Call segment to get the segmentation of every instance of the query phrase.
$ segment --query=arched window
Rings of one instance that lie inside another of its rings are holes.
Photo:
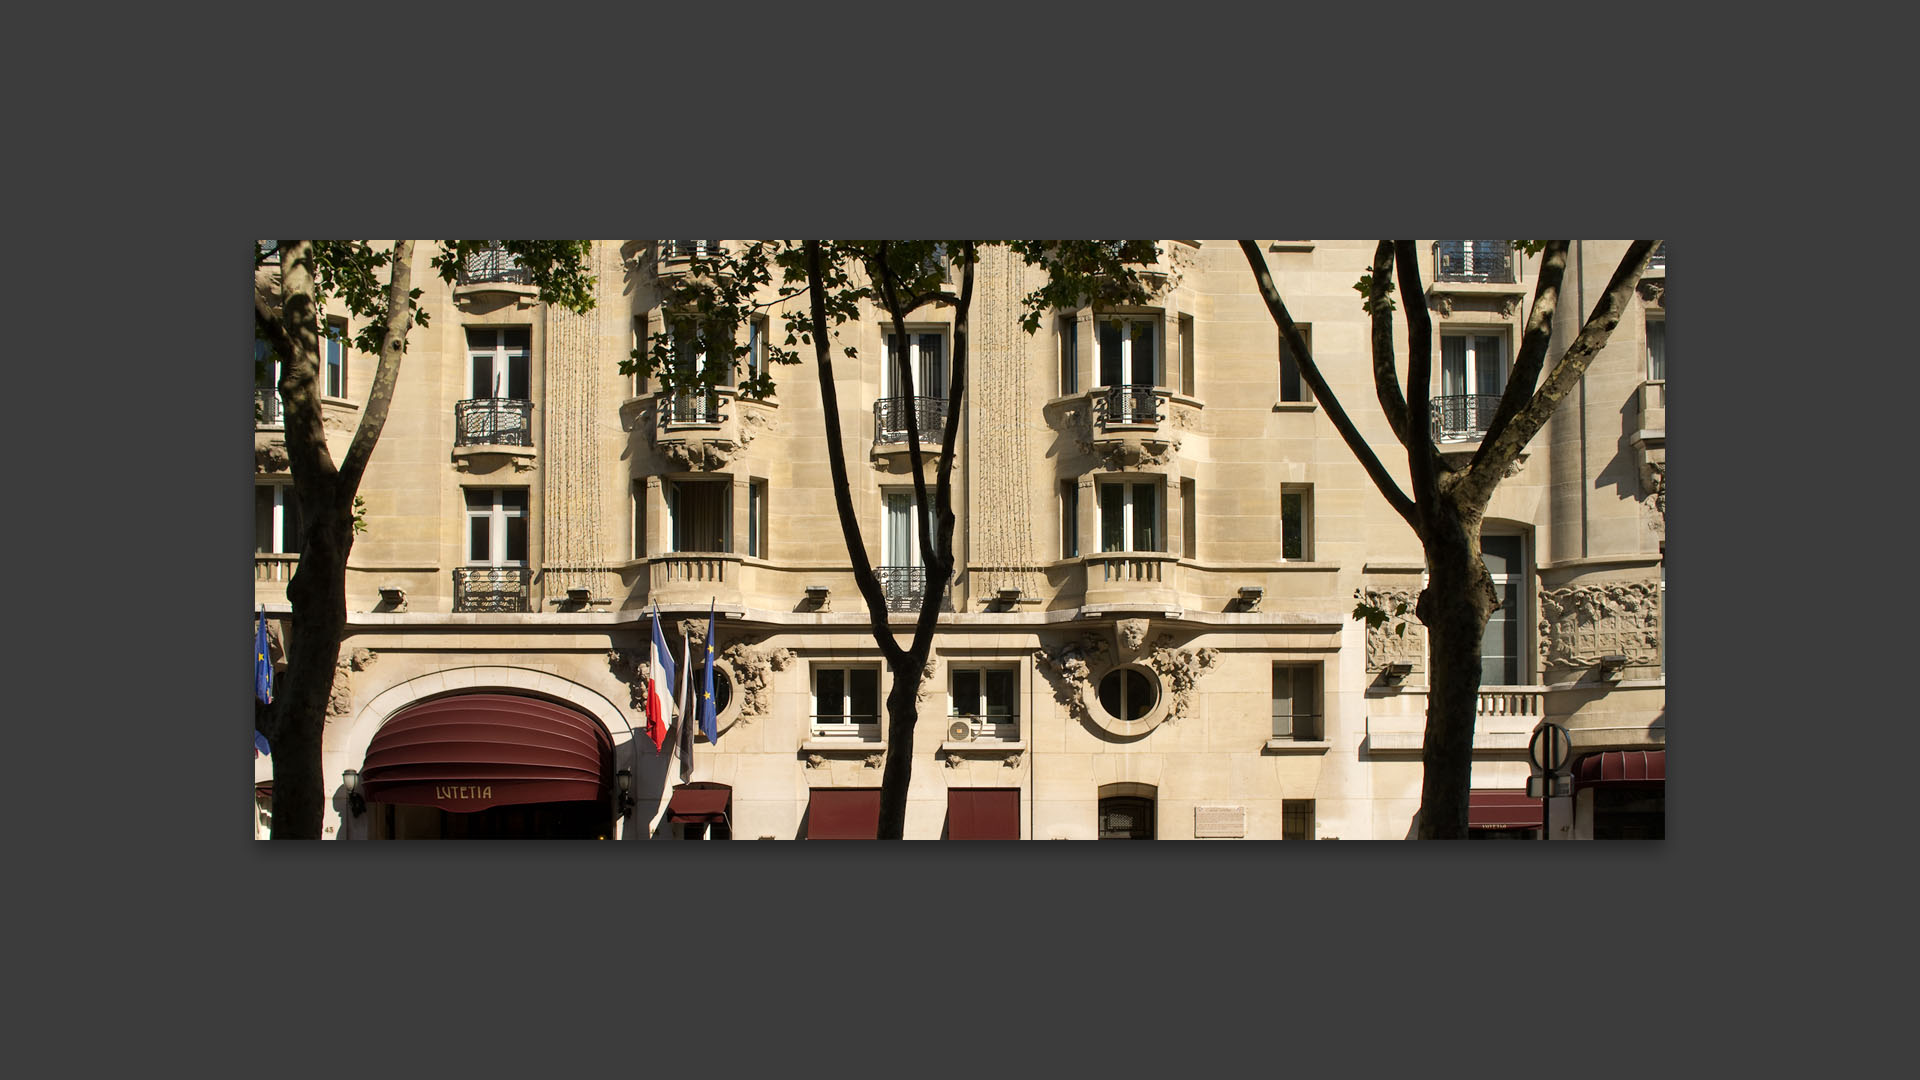
[[[1098,838],[1103,839],[1154,839],[1156,835],[1155,808],[1156,790],[1149,785],[1136,783],[1118,783],[1102,786],[1098,806]]]

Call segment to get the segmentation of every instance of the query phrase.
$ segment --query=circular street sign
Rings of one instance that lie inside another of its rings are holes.
[[[1535,732],[1529,744],[1529,754],[1533,764],[1544,772],[1550,774],[1556,773],[1566,765],[1570,754],[1570,740],[1568,729],[1562,725],[1548,722],[1541,725]]]

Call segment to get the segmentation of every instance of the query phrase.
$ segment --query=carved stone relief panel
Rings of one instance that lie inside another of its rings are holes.
[[[1657,664],[1659,655],[1659,596],[1656,584],[1646,582],[1613,582],[1541,591],[1539,637],[1544,666],[1575,667],[1597,665],[1603,655],[1624,654],[1629,665]]]
[[[1366,629],[1367,667],[1370,672],[1382,671],[1388,663],[1409,662],[1413,671],[1424,671],[1427,648],[1424,626],[1412,612],[1420,590],[1412,587],[1370,587],[1364,592],[1367,603],[1390,613],[1396,611],[1401,604],[1406,604],[1406,614],[1391,618],[1380,627]]]

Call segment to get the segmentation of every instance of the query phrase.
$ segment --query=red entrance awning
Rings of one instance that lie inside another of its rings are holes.
[[[971,839],[1020,839],[1019,789],[950,789],[947,837],[954,840]]]
[[[673,789],[668,808],[668,820],[672,822],[712,824],[726,822],[726,810],[731,794],[730,788],[697,788],[681,786]]]
[[[1573,770],[1573,786],[1576,791],[1586,787],[1618,787],[1663,788],[1665,777],[1665,750],[1642,751],[1611,751],[1586,755],[1576,763]]]
[[[877,835],[880,800],[880,789],[813,789],[810,793],[807,829],[807,839],[876,839]]]
[[[546,701],[500,694],[474,694],[437,699],[403,710],[387,722],[371,741],[361,773],[361,788],[368,801],[435,806],[452,812],[474,812],[502,805],[606,799],[610,794],[612,749],[610,737],[597,721],[575,710]]]
[[[1543,805],[1540,799],[1528,797],[1523,790],[1474,789],[1469,791],[1469,828],[1543,828]]]

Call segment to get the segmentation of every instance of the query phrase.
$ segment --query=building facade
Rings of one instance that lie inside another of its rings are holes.
[[[930,490],[953,343],[950,311],[923,308],[899,343],[878,311],[842,328],[836,387],[854,506],[904,640],[925,589],[945,595],[912,748],[885,744],[886,674],[840,529],[813,364],[779,368],[772,397],[671,395],[618,369],[631,350],[676,332],[660,289],[706,241],[596,241],[597,307],[583,316],[543,305],[504,252],[473,260],[455,284],[420,280],[431,325],[413,330],[386,426],[362,483],[366,524],[348,563],[348,619],[324,741],[329,836],[360,839],[461,836],[784,839],[871,835],[885,753],[913,754],[907,837],[1395,839],[1412,836],[1420,797],[1427,656],[1417,620],[1370,631],[1350,615],[1357,593],[1389,607],[1422,587],[1422,548],[1379,495],[1290,361],[1237,241],[1159,241],[1151,306],[1057,312],[1031,335],[1018,324],[1037,271],[994,248],[976,266],[967,385],[953,471],[955,575],[928,582],[917,553],[904,410],[918,409]],[[1483,545],[1504,605],[1488,627],[1473,770],[1475,836],[1554,838],[1664,835],[1664,258],[1660,254],[1606,348],[1492,498]],[[1471,454],[1504,386],[1534,284],[1534,264],[1501,241],[1420,241],[1437,341],[1431,423],[1446,453]],[[1372,241],[1265,241],[1258,244],[1332,388],[1404,488],[1407,465],[1374,399],[1368,323],[1351,285],[1371,262]],[[691,783],[643,733],[642,688],[655,608],[671,653],[699,662],[712,610],[719,739],[695,741]],[[259,356],[255,419],[256,598],[279,636],[299,541],[269,356]],[[324,344],[325,425],[337,457],[359,420],[374,361],[331,339]],[[1548,362],[1567,346],[1627,242],[1574,242]],[[1546,719],[1572,730],[1574,793],[1545,801],[1526,798],[1528,736]],[[742,330],[756,364],[783,317],[779,309]],[[910,351],[911,387],[883,360],[897,347]],[[270,784],[256,790],[256,819],[270,812]]]

